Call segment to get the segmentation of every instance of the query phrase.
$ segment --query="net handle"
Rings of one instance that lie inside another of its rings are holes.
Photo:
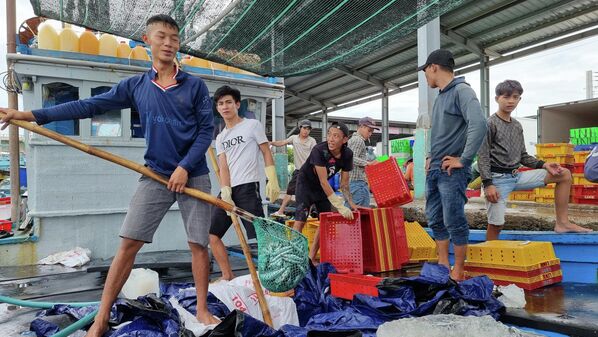
[[[251,221],[256,218],[250,213],[234,206],[235,213],[230,215],[236,233],[241,245],[252,280],[258,299],[258,301],[265,323],[272,327],[273,325],[271,315],[257,273],[247,241],[242,231],[237,217],[238,213],[236,212],[242,212],[252,217]],[[220,173],[214,148],[210,146],[208,151],[212,166],[215,172],[217,178],[220,184]]]

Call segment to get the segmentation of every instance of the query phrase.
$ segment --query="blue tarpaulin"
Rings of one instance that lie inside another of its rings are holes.
[[[294,300],[298,312],[300,327],[285,325],[279,330],[274,330],[261,321],[255,319],[239,311],[230,312],[227,307],[210,293],[208,299],[210,311],[224,320],[209,336],[239,336],[304,337],[325,332],[331,336],[374,336],[379,325],[389,321],[407,317],[417,317],[431,314],[488,315],[498,318],[505,308],[492,294],[493,282],[485,276],[473,278],[459,283],[450,280],[448,268],[435,264],[425,264],[419,276],[404,278],[386,278],[378,285],[379,297],[357,294],[351,302],[330,296],[330,281],[327,274],[336,272],[331,265],[325,263],[311,268],[304,280],[296,287]],[[118,299],[112,309],[111,323],[133,322],[104,337],[147,336],[151,337],[174,336],[189,336],[190,332],[182,327],[178,314],[168,302],[168,298],[175,296],[179,303],[190,312],[195,313],[196,298],[194,289],[186,290],[192,283],[162,285],[162,299],[150,294],[135,301]],[[58,326],[43,317],[66,314],[78,319],[96,308],[90,307],[76,309],[63,306],[57,306],[52,309],[42,311],[30,327],[40,337],[50,336],[58,330]]]

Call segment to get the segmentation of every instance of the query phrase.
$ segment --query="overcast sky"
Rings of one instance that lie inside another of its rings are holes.
[[[495,66],[490,68],[491,113],[496,109],[493,91],[495,86],[500,82],[506,79],[516,79],[522,83],[524,90],[523,98],[513,116],[521,117],[535,114],[539,106],[576,100],[585,99],[586,95],[585,82],[585,74],[588,69],[598,72],[598,37],[591,37],[583,40]],[[412,90],[389,97],[390,120],[416,122],[417,116],[418,94],[417,90]],[[332,113],[331,115],[341,115],[349,117],[357,117],[370,116],[378,119],[381,118],[381,101],[378,100]],[[5,0],[0,0],[0,40],[0,72],[6,71],[6,33]],[[17,21],[18,25],[28,18],[34,16],[30,1],[17,1]],[[479,71],[465,74],[466,80],[479,95]],[[7,103],[7,97],[5,91],[0,91],[0,106],[5,107]]]

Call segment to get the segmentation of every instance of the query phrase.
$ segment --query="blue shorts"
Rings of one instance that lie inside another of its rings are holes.
[[[513,173],[492,173],[492,181],[496,188],[499,195],[499,199],[497,203],[491,203],[486,201],[488,219],[488,223],[497,226],[504,226],[505,220],[506,200],[511,192],[521,190],[529,190],[545,186],[545,180],[547,173],[547,171],[543,169],[537,169],[521,172]]]
[[[428,225],[432,230],[434,235],[435,240],[439,241],[451,239],[454,245],[465,245],[468,243],[469,229],[469,225],[466,218],[464,209],[467,199],[465,191],[469,180],[471,176],[470,168],[463,168],[461,169],[452,169],[450,177],[446,172],[439,169],[430,170],[427,175],[426,184],[426,214]]]
[[[349,186],[351,195],[353,201],[356,205],[366,207],[370,207],[370,201],[371,201],[369,188],[367,182],[360,180],[350,181]],[[349,203],[346,203],[347,208]]]

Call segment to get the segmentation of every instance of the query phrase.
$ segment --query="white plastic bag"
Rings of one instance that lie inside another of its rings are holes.
[[[231,281],[221,281],[209,285],[209,291],[225,304],[229,310],[239,310],[255,318],[263,321],[262,313],[259,304],[258,298],[251,281],[250,275],[246,275],[237,278]],[[278,329],[285,324],[299,325],[298,316],[295,303],[290,297],[280,297],[265,295],[275,330]]]
[[[136,299],[140,296],[144,296],[151,293],[155,293],[158,297],[160,296],[159,279],[159,275],[157,272],[150,269],[141,268],[137,268],[132,270],[127,280],[123,286],[121,292],[122,297],[130,299]]]
[[[60,263],[68,267],[79,267],[89,262],[91,257],[91,250],[79,247],[75,247],[74,249],[67,251],[59,252],[51,255],[38,261],[38,264],[45,264],[47,265]]]
[[[523,289],[514,284],[511,284],[507,286],[499,286],[498,289],[502,294],[498,299],[500,301],[508,308],[524,308],[526,304],[525,294]]]

